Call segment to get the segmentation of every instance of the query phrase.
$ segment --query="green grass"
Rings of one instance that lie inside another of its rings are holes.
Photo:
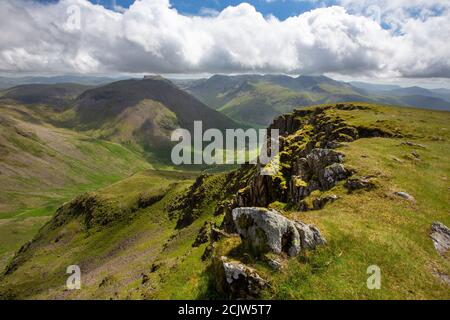
[[[125,208],[135,207],[137,199],[142,192],[149,194],[158,194],[164,189],[167,195],[159,202],[147,208],[140,209],[131,216],[126,216],[106,227],[95,227],[86,230],[81,219],[67,217],[64,226],[54,229],[49,224],[40,232],[32,261],[26,261],[15,275],[19,284],[14,286],[14,296],[47,298],[52,297],[79,298],[96,296],[98,298],[133,298],[152,297],[169,298],[168,293],[181,298],[181,294],[194,294],[182,282],[170,277],[174,274],[180,277],[184,274],[192,279],[192,272],[202,273],[205,267],[201,268],[202,264],[199,258],[204,249],[191,247],[198,230],[208,216],[199,219],[190,226],[179,231],[174,231],[175,221],[168,218],[166,206],[177,200],[178,195],[193,182],[195,174],[187,173],[156,171],[147,171],[100,190],[96,193],[105,201],[116,207]],[[84,272],[83,290],[78,292],[68,292],[64,290],[66,277],[65,268],[71,264],[78,264]],[[152,287],[141,287],[141,273],[148,273],[152,280]],[[157,274],[150,274],[151,265],[158,261],[163,263]],[[99,284],[106,276],[114,279],[109,286],[99,288]],[[35,277],[45,268],[44,281]],[[205,209],[211,210],[215,202],[208,203]],[[171,281],[163,280],[166,273]],[[191,261],[196,263],[196,267],[190,265]],[[180,256],[186,257],[186,260],[180,259]],[[174,269],[186,271],[174,272]]]
[[[297,106],[305,104],[310,104],[320,99],[320,95],[309,92],[299,92],[281,86],[263,82],[257,82],[252,84],[249,90],[241,92],[235,97],[222,106],[219,111],[237,121],[250,124],[256,127],[267,125],[278,115],[292,111]]]
[[[68,130],[54,127],[44,122],[41,108],[29,108],[19,105],[0,106],[2,122],[0,129],[0,143],[2,147],[0,155],[0,223],[0,268],[2,269],[20,245],[29,240],[58,207],[79,194],[109,185],[129,176],[134,173],[151,167],[142,154],[115,143],[96,139]]]

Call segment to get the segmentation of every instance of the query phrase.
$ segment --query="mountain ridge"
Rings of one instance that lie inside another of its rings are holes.
[[[325,76],[312,76],[302,75],[295,77],[284,75],[251,75],[230,76],[224,75],[214,75],[208,79],[192,81],[191,85],[185,81],[180,85],[183,89],[191,93],[210,107],[220,111],[237,121],[241,122],[253,118],[248,115],[254,115],[252,124],[259,126],[265,126],[269,124],[272,118],[301,106],[306,106],[318,104],[342,102],[367,102],[428,108],[440,110],[450,110],[450,101],[445,100],[445,95],[425,89],[410,89],[393,86],[363,85],[359,83],[348,83],[334,80]]]

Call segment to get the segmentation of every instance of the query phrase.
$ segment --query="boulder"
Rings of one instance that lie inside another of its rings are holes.
[[[350,192],[352,191],[364,189],[365,190],[371,190],[376,188],[376,184],[374,183],[373,179],[362,177],[363,178],[352,177],[354,178],[349,178],[344,185],[344,187],[348,189]]]
[[[394,195],[398,196],[406,200],[411,201],[415,201],[415,198],[409,194],[405,192],[399,191],[398,192],[394,192]]]
[[[279,270],[283,267],[282,266],[281,262],[277,260],[272,259],[268,261],[268,265],[274,270]]]
[[[248,207],[235,208],[232,213],[236,228],[244,243],[251,248],[254,253],[259,254],[267,252],[272,252],[278,254],[285,253],[291,256],[298,255],[302,248],[309,249],[314,249],[317,245],[325,243],[325,240],[314,226],[308,225],[301,222],[293,221],[285,217],[274,210],[269,210],[264,208]]]
[[[313,225],[308,225],[300,221],[295,221],[294,223],[300,236],[301,248],[310,250],[315,249],[317,245],[322,245],[326,244],[326,240],[321,234],[319,230]]]
[[[338,163],[334,163],[334,164],[328,166],[319,172],[318,178],[322,188],[322,190],[328,190],[335,186],[339,181],[344,179],[348,177],[350,175],[349,171],[345,169],[345,168],[342,164]]]
[[[254,299],[258,297],[263,289],[268,285],[267,281],[261,278],[255,270],[237,261],[230,261],[225,257],[223,256],[215,260],[213,265],[214,269],[214,274],[216,282],[216,287],[218,292],[230,299]]]
[[[430,236],[437,251],[441,254],[445,254],[450,247],[450,229],[446,226],[440,222],[433,222],[431,227],[431,231]]]
[[[426,149],[426,147],[424,145],[415,143],[410,141],[404,141],[406,142],[402,142],[401,145],[405,145],[413,147],[417,147],[419,148]]]

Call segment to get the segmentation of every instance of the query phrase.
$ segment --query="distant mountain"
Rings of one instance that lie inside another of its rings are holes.
[[[45,77],[41,76],[15,77],[0,77],[0,89],[6,89],[17,86],[27,84],[53,84],[70,83],[74,83],[92,86],[104,85],[105,84],[122,79],[123,77],[119,78],[107,77],[85,76],[66,75],[61,76],[53,76]]]
[[[450,102],[450,89],[440,88],[442,89],[427,89],[417,86],[407,87],[403,87],[396,85],[386,85],[374,84],[362,82],[350,82],[350,84],[354,86],[367,91],[370,93],[374,93],[387,96],[421,96],[437,98],[437,99],[446,100]],[[442,107],[442,105],[439,106]]]
[[[450,101],[435,97],[418,95],[406,95],[398,98],[397,100],[400,101],[396,104],[410,106],[421,108],[424,108],[425,105],[427,109],[442,110],[450,110]]]
[[[355,87],[368,91],[375,92],[386,91],[400,89],[403,87],[397,85],[393,85],[377,84],[362,82],[356,81],[352,81],[348,83]]]
[[[70,106],[74,99],[83,92],[93,87],[90,86],[69,83],[65,83],[61,84],[37,84],[21,85],[7,90],[1,93],[0,99],[10,99],[22,104],[28,105],[33,104],[40,104],[47,105],[55,109],[61,109]]]
[[[217,128],[221,130],[238,127],[234,121],[222,114],[211,109],[188,93],[180,89],[170,81],[160,77],[147,77],[142,80],[133,79],[120,81],[85,91],[76,99],[74,108],[67,113],[66,123],[72,125],[81,130],[88,130],[93,131],[100,137],[120,142],[135,142],[146,148],[156,148],[169,147],[170,135],[173,129],[180,127],[192,130],[194,121],[198,120],[202,121],[204,130],[210,128]]]
[[[450,110],[450,103],[442,93],[418,87],[404,88],[393,85],[382,85],[359,82],[344,83],[324,76],[303,76],[293,77],[285,75],[239,75],[235,76],[215,75],[210,78],[189,82],[185,80],[179,84],[181,88],[191,93],[210,107],[221,112],[237,121],[257,126],[267,126],[275,116],[291,111],[295,108],[317,104],[343,102],[367,102],[410,106],[442,110]]]
[[[296,78],[284,75],[243,75],[233,76],[215,75],[204,81],[195,80],[190,86],[185,84],[185,89],[210,107],[220,111],[234,120],[260,126],[268,125],[276,115],[292,111],[294,108],[321,103],[349,101],[355,100],[360,101],[372,101],[364,96],[365,92],[348,84],[323,76],[300,76]]]
[[[440,88],[436,89],[431,89],[431,91],[435,93],[440,95],[442,97],[449,101],[450,101],[450,89],[443,88]]]

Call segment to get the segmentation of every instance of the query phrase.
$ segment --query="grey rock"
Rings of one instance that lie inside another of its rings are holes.
[[[216,242],[223,238],[226,238],[230,236],[229,234],[222,230],[218,229],[212,226],[210,234],[210,238],[211,242]]]
[[[348,177],[350,175],[349,173],[342,164],[338,163],[333,163],[335,164],[330,165],[319,172],[319,180],[323,190],[327,190],[330,189],[336,185],[339,181],[344,179]]]
[[[371,179],[363,177],[361,178],[354,177],[347,180],[343,187],[347,188],[350,191],[360,190],[362,189],[367,190],[371,190],[377,187],[376,186],[376,185]]]
[[[317,148],[312,150],[306,157],[306,161],[309,167],[313,172],[317,173],[326,167],[335,163],[339,163],[343,162],[345,157],[344,154],[338,152],[331,149],[325,149]]]
[[[299,210],[302,211],[319,210],[325,207],[326,204],[331,203],[335,201],[340,198],[338,196],[333,194],[334,195],[329,195],[322,197],[318,197],[312,200],[312,207],[307,201],[303,200],[299,202],[298,207]]]
[[[214,264],[215,269],[216,285],[219,292],[231,299],[253,299],[258,297],[263,289],[268,285],[267,281],[260,277],[255,270],[239,262],[234,261],[230,261],[225,257],[223,256],[216,260]]]
[[[243,241],[257,253],[272,252],[279,254],[283,252],[291,256],[298,255],[303,247],[307,249],[315,248],[316,245],[326,243],[318,230],[313,226],[290,220],[285,217],[274,210],[269,210],[264,208],[248,207],[241,208],[235,208],[232,213],[236,228]]]
[[[394,192],[395,195],[400,197],[406,200],[411,201],[415,201],[415,198],[409,194],[405,192],[399,191],[398,192]]]
[[[283,267],[282,266],[281,262],[280,262],[276,260],[270,260],[269,259],[268,264],[273,270],[279,270]]]
[[[434,271],[432,272],[435,277],[436,277],[442,282],[450,286],[450,276],[449,276],[446,274],[438,271]]]
[[[312,225],[308,225],[300,221],[296,221],[294,222],[298,231],[300,235],[301,243],[301,247],[306,249],[310,249],[311,250],[316,248],[316,246],[326,244],[326,240],[325,239],[321,234],[319,230],[314,226]]]
[[[437,251],[441,254],[443,254],[447,252],[447,251],[450,247],[450,229],[446,226],[440,222],[433,222],[431,227],[431,231],[430,236]]]
[[[400,144],[409,146],[413,147],[416,147],[424,149],[426,149],[426,147],[424,145],[415,143],[410,141],[405,141],[407,142],[403,142]]]

